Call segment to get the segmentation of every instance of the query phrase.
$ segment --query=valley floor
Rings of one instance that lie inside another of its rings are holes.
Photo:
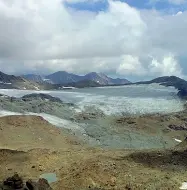
[[[149,190],[177,190],[187,179],[187,161],[186,140],[177,147],[169,150],[146,150],[146,151],[106,149],[89,147],[74,136],[69,134],[64,130],[51,125],[41,117],[37,116],[7,116],[0,118],[0,123],[0,181],[17,172],[22,176],[24,180],[33,179],[38,179],[41,174],[48,173],[57,173],[58,181],[51,184],[54,190],[86,190],[90,189],[119,190],[135,190],[133,189],[142,190],[146,189]]]

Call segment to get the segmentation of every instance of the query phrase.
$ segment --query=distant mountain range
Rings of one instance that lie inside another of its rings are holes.
[[[159,77],[149,81],[142,81],[134,83],[130,83],[128,80],[124,79],[113,79],[101,73],[97,73],[93,72],[88,74],[84,76],[81,76],[69,73],[62,71],[63,72],[58,72],[51,75],[49,75],[45,77],[38,75],[25,75],[21,77],[20,76],[8,75],[2,72],[0,72],[0,89],[20,89],[24,90],[28,89],[33,90],[54,90],[67,89],[63,87],[67,87],[68,88],[73,87],[77,88],[92,87],[99,87],[111,85],[112,86],[116,86],[132,84],[132,85],[147,84],[159,83],[160,85],[167,86],[172,86],[179,90],[178,95],[182,98],[187,98],[187,81],[178,77],[174,76],[169,76]]]
[[[41,83],[45,82],[55,84],[65,84],[74,83],[82,81],[92,81],[97,83],[100,85],[113,85],[128,84],[131,82],[126,79],[119,79],[121,78],[114,79],[102,73],[98,73],[94,72],[89,73],[83,76],[78,75],[66,72],[67,71],[59,71],[47,76],[43,77],[39,75],[35,75],[31,74],[27,75],[23,75],[24,78],[30,80]]]

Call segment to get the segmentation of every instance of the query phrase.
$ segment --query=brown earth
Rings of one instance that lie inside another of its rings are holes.
[[[87,146],[73,136],[68,135],[63,129],[56,128],[40,117],[34,116],[10,116],[1,118],[0,119],[0,180],[4,180],[7,176],[11,176],[17,171],[26,181],[30,178],[34,180],[38,179],[41,174],[46,173],[55,172],[58,178],[58,182],[52,184],[53,190],[86,190],[90,189],[121,190],[135,190],[133,189],[142,190],[177,190],[187,179],[187,154],[184,141],[182,148],[180,146],[173,150],[157,151],[150,151],[118,150],[105,150],[98,148],[91,148]]]
[[[162,134],[163,137],[170,137],[171,139],[178,138],[182,140],[184,140],[187,135],[187,114],[184,110],[183,112],[168,114],[165,115],[157,114],[139,116],[125,117],[118,118],[115,120],[113,120],[117,123],[119,131],[121,127],[121,132],[123,132],[123,130],[128,130],[142,132],[146,134],[146,133],[150,135],[155,135]]]

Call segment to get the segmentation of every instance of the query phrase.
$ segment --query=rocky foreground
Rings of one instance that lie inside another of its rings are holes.
[[[154,190],[158,189],[165,190],[177,190],[186,180],[187,160],[186,141],[177,147],[172,149],[164,150],[152,150],[142,151],[122,149],[120,150],[113,149],[109,150],[100,148],[91,148],[79,140],[74,136],[68,134],[63,130],[51,125],[41,117],[35,116],[9,116],[0,118],[0,161],[1,165],[0,170],[0,181],[3,181],[17,172],[25,183],[28,179],[37,182],[41,175],[47,173],[55,173],[58,180],[49,185],[55,190],[86,190],[90,189],[95,190],[114,190],[112,189],[123,190],[127,189],[129,190],[140,189]]]
[[[47,180],[45,179],[40,179],[36,182],[32,180],[29,180],[25,182],[23,180],[18,174],[14,174],[12,177],[8,177],[7,179],[0,183],[0,190],[16,190],[14,189],[19,190],[52,190],[52,189],[49,184]]]

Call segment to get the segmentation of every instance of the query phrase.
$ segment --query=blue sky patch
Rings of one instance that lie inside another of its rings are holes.
[[[171,4],[166,0],[158,1],[154,3],[150,3],[150,0],[115,0],[118,1],[124,2],[126,3],[133,7],[140,9],[155,9],[160,11],[164,11],[168,13],[173,14],[177,13],[179,11],[183,11],[187,10],[187,4],[177,5]],[[97,1],[89,0],[90,1],[83,2],[71,3],[65,2],[65,5],[68,7],[78,10],[80,10],[85,11],[83,10],[95,12],[106,11],[108,8],[108,1],[106,0]]]
[[[91,0],[90,1],[82,2],[75,3],[71,3],[65,2],[65,5],[69,7],[77,10],[82,10],[83,12],[83,10],[96,12],[105,11],[108,9],[108,1],[106,0],[98,1],[94,2]]]

